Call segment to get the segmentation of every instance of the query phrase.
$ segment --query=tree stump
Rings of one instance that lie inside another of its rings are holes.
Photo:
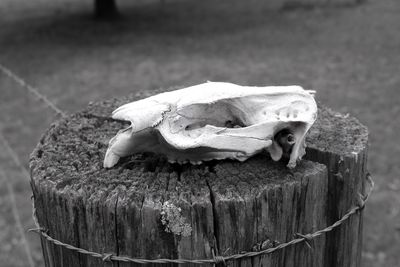
[[[354,118],[336,113],[324,107],[320,107],[317,121],[311,129],[307,139],[308,146],[306,160],[302,160],[294,170],[286,168],[285,163],[272,161],[267,154],[261,154],[242,163],[228,160],[208,162],[198,166],[171,164],[158,155],[142,154],[124,158],[112,169],[102,169],[102,162],[109,139],[128,123],[110,119],[111,111],[124,103],[138,99],[141,95],[91,104],[83,111],[56,122],[44,135],[30,157],[31,180],[38,221],[51,237],[76,247],[100,253],[148,259],[168,258],[198,259],[213,258],[213,254],[225,256],[245,252],[262,250],[294,239],[299,234],[313,233],[332,224],[356,204],[358,193],[364,191],[367,154],[367,129]],[[231,266],[360,266],[362,222],[362,212],[358,212],[336,230],[326,235],[276,251],[267,255],[225,262]],[[120,261],[114,264],[58,246],[42,238],[43,253],[46,266],[138,266]]]

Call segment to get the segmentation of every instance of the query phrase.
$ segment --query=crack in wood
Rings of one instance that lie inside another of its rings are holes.
[[[119,244],[118,239],[119,241],[118,226],[118,207],[119,197],[119,193],[117,193],[116,199],[114,207],[114,226],[115,228],[114,233],[116,242],[115,243],[116,249],[115,253],[117,254],[115,255],[119,255]],[[120,265],[120,263],[118,262],[115,264],[119,267]]]
[[[219,239],[219,223],[217,213],[215,200],[215,196],[211,186],[207,178],[206,179],[206,184],[209,190],[210,200],[212,206],[213,226],[214,240],[215,238],[214,244],[215,242],[214,247],[215,245],[217,255],[219,255],[220,251],[219,244],[220,240]]]

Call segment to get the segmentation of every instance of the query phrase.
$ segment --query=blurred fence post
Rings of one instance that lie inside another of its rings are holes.
[[[95,14],[96,18],[101,18],[99,19],[105,18],[103,19],[111,18],[115,18],[118,14],[117,6],[115,0],[94,0]]]

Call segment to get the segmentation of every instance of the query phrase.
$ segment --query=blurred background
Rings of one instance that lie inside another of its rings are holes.
[[[119,18],[101,20],[93,18],[93,2],[88,0],[0,0],[0,62],[20,75],[65,111],[72,113],[84,108],[89,102],[126,95],[137,91],[191,85],[207,81],[227,81],[245,85],[279,85],[298,84],[317,91],[318,101],[338,111],[356,117],[370,129],[369,168],[376,183],[376,188],[365,210],[364,239],[362,266],[400,266],[400,144],[397,140],[400,126],[400,2],[396,0],[347,1],[343,0],[318,1],[302,0],[285,5],[275,0],[134,0],[118,0]],[[58,116],[11,79],[0,72],[0,229],[0,266],[43,266],[39,237],[25,231],[32,227],[30,191],[29,181],[11,159],[7,144],[11,146],[23,163],[28,167],[28,157],[44,131]]]

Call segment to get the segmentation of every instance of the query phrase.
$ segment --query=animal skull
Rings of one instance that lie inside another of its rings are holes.
[[[166,155],[170,162],[199,164],[203,161],[224,159],[228,158],[243,161],[264,149],[268,150],[273,160],[278,161],[284,156],[289,158],[288,168],[295,167],[296,163],[305,153],[305,135],[316,119],[317,108],[312,91],[303,90],[300,86],[283,86],[255,87],[241,86],[229,83],[213,82],[209,82],[198,85],[160,94],[144,99],[126,104],[115,110],[112,115],[114,119],[130,121],[131,125],[126,129],[119,131],[117,135],[110,140],[104,161],[104,167],[109,168],[115,165],[121,157],[143,152],[153,152]]]

